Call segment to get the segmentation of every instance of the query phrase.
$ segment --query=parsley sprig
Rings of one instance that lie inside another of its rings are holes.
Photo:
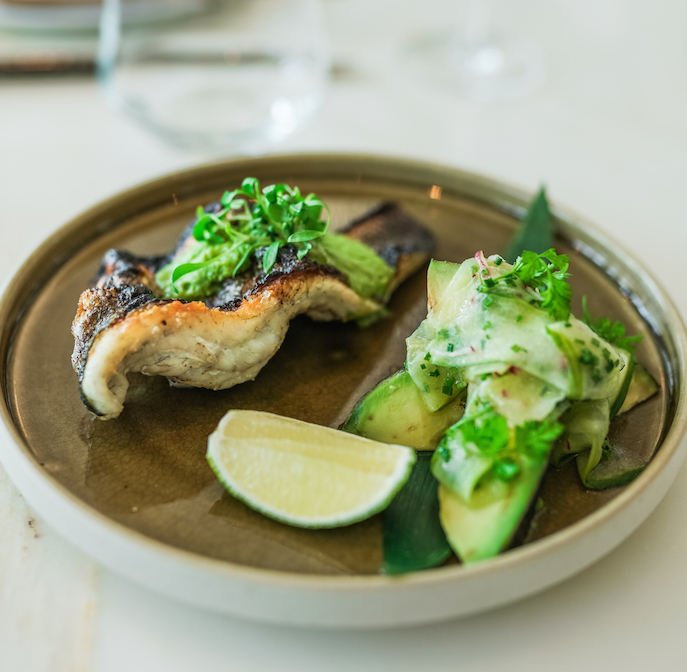
[[[594,319],[587,307],[587,298],[585,295],[582,300],[584,322],[599,336],[604,340],[619,349],[631,352],[633,352],[638,342],[642,340],[642,335],[627,336],[625,325],[618,321],[612,322],[609,318],[605,317]]]
[[[220,201],[221,208],[217,213],[207,212],[201,205],[197,208],[193,234],[195,240],[211,245],[226,245],[228,253],[238,260],[231,273],[231,278],[247,269],[251,259],[259,248],[266,248],[262,259],[264,272],[268,273],[274,265],[281,247],[288,244],[296,246],[298,258],[303,258],[327,231],[330,219],[329,208],[314,194],[302,195],[297,187],[291,187],[285,184],[273,184],[260,189],[259,181],[252,176],[243,180],[240,188],[224,193]],[[181,264],[174,269],[172,283],[187,274],[201,269],[213,263],[212,259],[204,262]],[[324,209],[327,214],[326,219],[320,220]]]
[[[529,251],[524,251],[511,270],[500,275],[483,277],[480,291],[490,293],[500,283],[513,284],[514,279],[520,280],[523,284],[539,291],[542,301],[541,305],[555,321],[566,320],[569,316],[572,291],[566,279],[569,275],[567,271],[569,266],[569,259],[567,255],[559,255],[552,248],[540,254]]]

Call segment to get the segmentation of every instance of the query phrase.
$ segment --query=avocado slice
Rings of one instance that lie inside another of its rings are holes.
[[[465,565],[495,556],[508,547],[535,497],[548,463],[548,453],[534,458],[521,459],[519,475],[507,484],[486,476],[485,482],[478,486],[469,503],[442,483],[439,487],[440,521],[450,544]]]
[[[446,406],[434,413],[429,411],[420,392],[410,376],[404,369],[382,381],[358,402],[341,428],[344,431],[382,442],[403,445],[419,450],[434,450],[445,430],[462,417],[465,405],[463,396],[454,397]]]
[[[658,385],[654,378],[650,375],[642,365],[636,362],[630,383],[621,406],[617,413],[621,414],[630,410],[635,406],[653,396],[658,390]]]

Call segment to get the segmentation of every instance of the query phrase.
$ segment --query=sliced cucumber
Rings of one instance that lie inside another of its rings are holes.
[[[557,443],[552,454],[551,461],[555,466],[559,467],[574,456],[578,456],[578,468],[583,482],[589,473],[598,463],[602,455],[602,445],[608,433],[610,418],[610,402],[606,399],[580,401],[574,403],[568,411],[561,417],[560,421],[566,428],[563,437]],[[579,454],[585,454],[585,460],[580,459]]]
[[[612,404],[610,411],[610,417],[612,418],[616,416],[622,407],[626,398],[633,379],[636,366],[636,359],[632,353],[625,352],[626,358],[626,364],[624,372],[624,378],[619,392]]]
[[[646,467],[647,462],[638,455],[630,450],[619,446],[610,446],[610,453],[603,457],[596,467],[582,480],[586,488],[602,490],[626,485],[636,478]],[[587,457],[583,454],[579,454],[578,461],[584,462]]]
[[[342,426],[342,430],[382,442],[402,445],[421,450],[431,450],[435,448],[446,429],[459,420],[464,410],[464,401],[460,398],[455,398],[447,405],[435,413],[430,412],[424,402],[422,396],[407,371],[400,371],[380,382],[376,387],[360,400]]]
[[[429,411],[434,412],[439,411],[453,400],[465,386],[464,380],[460,369],[453,367],[436,366],[429,361],[428,349],[435,337],[434,331],[429,321],[425,320],[411,336],[406,339],[407,351],[406,368],[417,388]]]

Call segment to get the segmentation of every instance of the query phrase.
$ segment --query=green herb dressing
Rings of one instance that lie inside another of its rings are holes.
[[[252,258],[244,258],[240,250],[231,242],[216,244],[196,241],[191,247],[161,269],[156,276],[156,281],[165,298],[179,298],[185,300],[202,300],[218,291],[226,279],[248,270],[252,262]],[[362,243],[339,234],[326,234],[315,242],[307,255],[312,261],[333,266],[345,275],[351,288],[364,299],[377,298],[384,301],[387,297],[394,270],[379,255]],[[187,273],[173,283],[174,270],[183,264],[203,264],[197,270]]]

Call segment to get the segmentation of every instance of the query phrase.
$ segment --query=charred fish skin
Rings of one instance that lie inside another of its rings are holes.
[[[139,257],[131,253],[111,250],[106,254],[94,286],[82,293],[72,328],[75,341],[72,363],[78,377],[82,399],[91,412],[105,420],[120,415],[128,387],[127,372],[166,376],[173,383],[222,390],[254,378],[281,346],[292,318],[304,313],[316,320],[346,320],[375,312],[384,305],[379,301],[362,298],[349,287],[345,275],[333,267],[298,258],[293,246],[283,246],[270,273],[262,271],[261,250],[257,253],[250,271],[236,278],[228,278],[217,293],[200,302],[160,298],[161,292],[155,281],[155,272],[182,252],[192,241],[192,223],[183,233],[171,255]],[[348,225],[341,233],[367,244],[394,268],[393,289],[428,260],[436,246],[432,234],[397,205],[385,204]],[[205,211],[218,207],[212,203]]]

